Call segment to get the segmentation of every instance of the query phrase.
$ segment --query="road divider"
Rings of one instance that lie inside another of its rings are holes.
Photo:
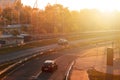
[[[69,80],[70,72],[71,71],[73,66],[75,62],[74,60],[70,65],[67,72],[66,72],[64,80]]]

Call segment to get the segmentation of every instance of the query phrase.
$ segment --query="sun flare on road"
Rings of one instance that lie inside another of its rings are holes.
[[[97,9],[101,11],[112,11],[119,10],[120,12],[120,7],[119,3],[120,5],[120,0],[38,0],[38,8],[43,9],[44,9],[44,8],[48,3],[52,4],[59,3],[57,4],[61,4],[66,7],[67,7],[71,10],[78,10],[78,11],[85,8],[90,9]],[[25,5],[31,5],[29,6],[33,7],[36,0],[29,0],[29,3],[28,0],[22,0],[22,3]]]

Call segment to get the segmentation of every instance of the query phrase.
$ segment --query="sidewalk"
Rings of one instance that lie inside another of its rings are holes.
[[[100,59],[98,63],[97,61],[97,63],[95,66],[91,66],[95,64],[95,62],[91,60],[93,59],[94,61],[94,57],[88,57],[90,58],[86,57],[88,58],[81,58],[77,59],[75,64],[74,65],[72,70],[71,71],[70,76],[70,80],[89,80],[89,76],[88,75],[87,70],[92,68],[93,67],[98,71],[100,72],[112,74],[116,75],[120,75],[120,61],[114,61],[114,66],[110,67],[112,66],[106,66],[106,62],[105,61],[103,62],[104,61],[100,62]],[[106,72],[106,69],[108,69],[108,72]],[[110,70],[113,70],[113,73],[111,73],[112,71]]]
[[[73,69],[71,73],[70,80],[89,80],[88,75],[86,71],[87,70],[81,70]]]

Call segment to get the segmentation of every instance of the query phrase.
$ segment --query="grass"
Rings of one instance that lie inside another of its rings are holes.
[[[120,75],[115,75],[104,73],[97,71],[95,69],[91,69],[87,71],[89,76],[89,79],[92,80],[107,80],[106,75],[111,76],[113,76],[113,80],[120,80]]]

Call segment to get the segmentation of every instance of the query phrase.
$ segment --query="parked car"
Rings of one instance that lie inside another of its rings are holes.
[[[55,61],[53,60],[46,60],[43,64],[42,68],[42,72],[52,72],[56,70],[57,70],[58,67]]]

